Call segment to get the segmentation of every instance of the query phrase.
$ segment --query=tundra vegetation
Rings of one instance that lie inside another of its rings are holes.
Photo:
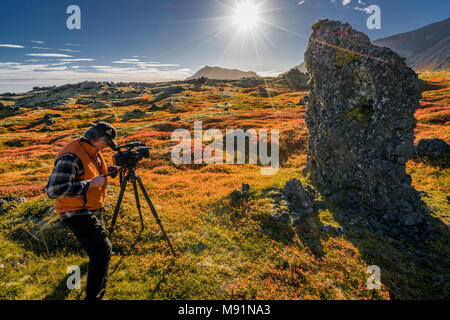
[[[433,249],[424,254],[406,244],[398,245],[394,239],[358,228],[359,221],[339,222],[335,218],[339,212],[332,208],[320,209],[299,224],[283,223],[273,218],[274,212],[290,209],[279,196],[288,179],[297,178],[304,184],[309,182],[300,174],[305,165],[308,133],[304,120],[305,106],[299,102],[309,91],[294,91],[287,82],[265,77],[263,81],[240,81],[194,80],[152,84],[138,83],[89,83],[37,89],[25,94],[0,96],[3,106],[0,112],[0,197],[15,196],[2,199],[0,213],[0,299],[83,299],[82,290],[67,290],[67,266],[80,265],[82,272],[82,289],[85,285],[88,258],[67,229],[61,225],[54,213],[52,201],[46,197],[44,188],[52,168],[56,152],[67,143],[80,135],[96,120],[105,120],[117,127],[120,144],[135,140],[145,141],[150,148],[151,157],[140,162],[138,171],[157,209],[178,256],[174,259],[143,200],[146,228],[142,233],[132,190],[127,189],[115,232],[111,240],[115,254],[112,258],[108,288],[105,299],[404,299],[447,298],[449,243],[448,239],[450,170],[447,164],[413,159],[407,162],[407,173],[413,177],[412,186],[421,192],[422,200],[431,208],[440,228],[426,246]],[[171,148],[177,143],[171,140],[171,132],[181,128],[192,129],[194,121],[202,121],[203,129],[280,129],[280,167],[276,175],[260,175],[260,166],[253,164],[174,164],[171,160]],[[420,109],[414,114],[418,121],[414,139],[438,137],[450,142],[450,72],[433,72],[419,75],[424,83]],[[118,179],[109,181],[105,221],[109,224],[119,190]],[[367,288],[367,267],[377,264],[381,270],[381,290]],[[244,182],[250,186],[245,197],[229,197]],[[365,114],[355,109],[348,114],[360,122],[365,120]],[[111,161],[112,151],[106,150],[106,161]],[[326,232],[340,228],[346,232]]]

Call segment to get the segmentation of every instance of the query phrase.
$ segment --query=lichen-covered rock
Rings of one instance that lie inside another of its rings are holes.
[[[414,71],[407,67],[404,59],[390,49],[374,46],[365,34],[355,31],[350,25],[326,19],[313,24],[313,30],[305,56],[306,67],[310,76],[309,80],[311,89],[305,119],[309,132],[309,147],[306,167],[303,171],[310,179],[325,198],[344,209],[351,209],[389,225],[396,224],[407,226],[418,225],[422,220],[426,209],[417,191],[411,187],[411,178],[405,171],[405,164],[414,154],[414,129],[416,125],[414,114],[419,105],[419,94],[417,76]]]

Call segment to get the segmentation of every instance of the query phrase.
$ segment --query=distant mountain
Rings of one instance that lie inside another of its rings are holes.
[[[296,69],[302,73],[307,73],[307,72],[304,62],[302,62],[302,63],[296,66],[295,66],[289,70],[285,72],[280,74],[279,76],[282,77],[286,75],[293,70]]]
[[[294,67],[293,69],[298,69],[300,72],[305,73],[307,72],[305,65],[305,64],[303,61],[302,63]]]
[[[243,78],[256,77],[260,77],[256,73],[251,71],[247,72],[242,71],[235,69],[228,69],[219,67],[215,67],[205,66],[194,74],[193,76],[187,78],[186,80],[196,79],[203,77],[210,79],[227,80],[237,80]]]
[[[391,49],[407,59],[406,61],[409,66],[418,72],[450,69],[450,17],[445,20],[431,24],[416,30],[388,37],[373,41],[373,44],[383,47],[387,47]]]

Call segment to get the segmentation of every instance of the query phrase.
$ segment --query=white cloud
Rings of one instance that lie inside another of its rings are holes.
[[[38,44],[43,44],[46,42],[41,41],[33,40],[31,42]]]
[[[112,61],[112,63],[117,64],[127,64],[134,65],[138,68],[142,69],[160,67],[178,67],[181,65],[177,64],[164,64],[157,62],[145,62],[141,61],[138,59],[122,59],[118,60]]]
[[[47,57],[64,58],[72,58],[72,56],[70,55],[54,53],[33,53],[29,54],[25,54],[28,56],[41,57]]]
[[[48,50],[56,50],[56,49],[44,47],[34,46],[31,48],[33,49]]]
[[[0,62],[0,85],[16,86],[22,88],[27,87],[31,89],[34,86],[59,85],[79,82],[87,80],[95,81],[132,82],[148,82],[165,81],[182,80],[191,75],[191,70],[187,68],[179,68],[168,70],[162,70],[156,67],[148,67],[145,63],[140,66],[131,65],[126,67],[101,65],[95,66],[88,70],[84,65],[82,69],[80,66],[63,66],[52,64],[37,64],[10,62]],[[166,64],[172,66],[180,66],[177,64]],[[78,59],[59,59],[61,60],[76,60]],[[94,59],[86,59],[90,61]]]
[[[346,6],[347,5],[353,0],[342,0],[342,5]],[[358,0],[358,4],[364,5],[367,4],[362,1],[363,0]],[[335,2],[335,0],[331,1],[334,2]]]
[[[304,1],[299,1],[298,4],[300,6],[304,4],[306,2]]]
[[[135,64],[141,60],[137,59],[121,59],[119,60],[113,61],[113,63],[118,64]]]
[[[80,53],[81,52],[77,50],[67,49],[58,49],[56,50],[68,52]]]
[[[367,7],[368,8],[354,7],[352,8],[359,11],[363,11],[369,14],[371,13],[371,10]]]
[[[23,48],[25,47],[21,45],[5,44],[0,44],[0,47],[11,48]]]
[[[46,66],[48,67],[42,68],[42,71],[47,71],[45,72],[52,71],[62,71],[67,69],[67,66],[57,67],[50,67]]]
[[[34,49],[45,50],[55,50],[67,52],[79,53],[81,52],[77,50],[67,49],[60,49],[45,47],[35,46],[31,47]]]
[[[80,44],[66,43],[63,45],[70,46],[74,46],[81,47],[84,46]]]
[[[152,63],[146,63],[145,62],[137,64],[141,67],[176,67],[181,66],[178,64],[168,64]]]
[[[59,59],[59,61],[72,62],[90,61],[91,61],[95,60],[91,58],[75,58],[71,59]]]
[[[370,13],[370,9],[369,11],[368,8],[365,8],[353,6],[346,6],[352,2],[352,0],[342,0],[342,5],[347,7],[348,8],[360,11],[364,11],[368,13]],[[361,0],[357,0],[358,4],[361,5],[366,5],[366,3]],[[335,0],[331,0],[331,3],[335,3],[337,1]]]

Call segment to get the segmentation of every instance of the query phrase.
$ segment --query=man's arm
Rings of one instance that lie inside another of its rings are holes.
[[[83,168],[81,160],[75,154],[64,154],[56,161],[54,169],[49,179],[46,189],[48,197],[53,199],[65,197],[82,197],[85,189],[89,188],[89,180],[81,181],[75,181],[76,177],[83,174]]]

